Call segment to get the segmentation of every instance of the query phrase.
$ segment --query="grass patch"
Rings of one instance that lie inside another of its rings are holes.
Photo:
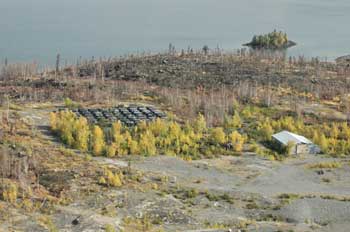
[[[339,162],[331,161],[333,162],[323,162],[319,163],[311,164],[307,166],[310,169],[332,169],[341,168],[342,166],[343,165]]]
[[[56,226],[53,222],[51,218],[48,216],[40,216],[38,219],[39,224],[49,231],[50,232],[58,232],[58,230]]]
[[[228,194],[226,193],[225,193],[222,195],[218,195],[212,194],[208,192],[204,192],[205,197],[210,201],[221,201],[219,200],[225,201],[230,204],[234,204],[234,198]]]
[[[108,232],[116,232],[116,231],[113,225],[109,224],[108,223],[105,227],[105,231]]]
[[[320,198],[328,200],[335,200],[345,202],[350,202],[350,197],[343,196],[327,195],[321,195]]]
[[[280,200],[282,205],[289,204],[294,200],[296,200],[301,198],[303,197],[297,194],[291,193],[282,193],[284,194],[280,194],[278,197]]]
[[[248,203],[246,206],[247,209],[259,209],[259,207],[257,203],[255,202],[251,202],[253,203]]]
[[[23,110],[23,107],[20,106],[12,103],[12,104],[9,105],[9,108],[10,110],[19,111]]]
[[[295,199],[299,199],[301,197],[297,194],[291,193],[284,193],[282,194],[281,194],[277,197],[280,199],[291,199],[291,200]]]

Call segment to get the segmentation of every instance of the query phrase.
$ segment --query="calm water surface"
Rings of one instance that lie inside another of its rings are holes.
[[[331,59],[341,55],[350,54],[350,0],[344,0],[168,0],[0,0],[0,61],[7,57],[11,62],[35,60],[45,64],[54,64],[55,54],[60,53],[63,58],[72,61],[81,56],[85,58],[104,56],[114,56],[137,52],[147,52],[166,51],[170,42],[180,49],[190,46],[197,49],[206,44],[213,48],[218,46],[228,50],[240,48],[242,43],[249,41],[254,34],[264,33],[276,29],[286,31],[291,39],[297,42],[298,46],[289,50],[289,55],[298,55],[303,54],[308,57],[315,56]]]

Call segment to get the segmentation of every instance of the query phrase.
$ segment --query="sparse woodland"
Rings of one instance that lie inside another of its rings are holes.
[[[207,124],[203,116],[200,114],[192,124],[188,122],[182,125],[174,121],[169,121],[158,119],[150,123],[142,122],[137,126],[130,128],[124,126],[118,121],[113,124],[111,128],[101,128],[97,125],[89,126],[85,118],[81,117],[77,118],[74,113],[67,111],[63,111],[56,113],[51,113],[51,129],[58,134],[63,142],[70,147],[84,151],[88,151],[97,156],[104,155],[110,157],[132,155],[138,155],[151,156],[159,154],[182,157],[187,160],[198,159],[202,155],[209,157],[219,154],[233,154],[236,152],[241,152],[246,138],[236,131],[240,126],[237,116],[227,120],[227,126],[224,132],[224,127],[207,128]]]
[[[201,104],[206,117],[215,112],[209,112],[212,105],[216,105],[221,114],[232,103],[233,99],[244,102],[268,105],[278,104],[281,96],[288,97],[290,102],[333,100],[337,102],[344,112],[347,108],[347,101],[346,97],[349,87],[348,79],[350,72],[349,67],[328,62],[321,61],[316,58],[308,60],[302,57],[286,57],[282,54],[249,53],[245,50],[232,54],[225,54],[215,50],[206,55],[199,53],[169,54],[134,56],[97,61],[93,60],[81,62],[76,65],[59,68],[58,72],[48,70],[40,73],[35,65],[15,65],[9,64],[2,68],[0,87],[1,94],[7,94],[17,101],[28,102],[28,101],[37,102],[50,100],[57,101],[67,97],[77,101],[104,101],[123,100],[139,96],[151,97],[155,94],[160,102],[169,103],[175,107],[179,104],[187,104],[193,108]]]
[[[14,216],[20,214],[27,216],[32,215],[31,221],[39,221],[39,224],[48,231],[57,231],[56,226],[52,222],[51,215],[56,205],[64,206],[81,197],[87,195],[92,191],[96,191],[100,188],[120,187],[128,181],[129,176],[124,177],[122,170],[114,168],[104,167],[98,166],[90,161],[88,157],[80,157],[72,155],[71,151],[62,146],[58,147],[38,135],[36,128],[33,128],[31,122],[11,110],[7,118],[7,114],[2,111],[2,117],[0,121],[0,220],[1,224],[6,223],[13,220]],[[79,139],[74,140],[74,146],[79,146],[82,150],[87,149],[83,134],[77,134]],[[84,131],[84,118],[77,125],[76,132]],[[83,182],[75,183],[74,180],[76,175],[83,176]],[[71,191],[71,185],[79,186],[80,192]],[[68,136],[67,141],[72,141]]]
[[[18,103],[51,101],[58,102],[69,98],[80,103],[88,102],[112,105],[122,101],[144,102],[159,105],[176,115],[180,127],[186,127],[186,120],[192,125],[199,113],[203,115],[208,128],[224,127],[225,140],[218,140],[224,145],[232,135],[229,127],[240,128],[236,125],[230,125],[227,119],[231,117],[241,117],[244,125],[242,131],[248,138],[254,138],[253,134],[265,129],[261,136],[266,139],[273,133],[284,127],[274,125],[275,120],[288,115],[293,120],[304,122],[312,134],[302,129],[288,128],[317,140],[327,152],[347,154],[347,121],[350,115],[349,82],[350,68],[344,65],[321,61],[316,58],[307,60],[302,57],[287,57],[278,53],[253,52],[243,49],[233,53],[224,53],[219,50],[206,50],[196,52],[192,50],[177,52],[171,47],[168,54],[148,55],[133,55],[119,58],[84,61],[78,61],[76,65],[61,67],[58,55],[55,70],[48,69],[39,72],[37,64],[7,64],[3,66],[0,79],[1,104],[6,104],[6,96],[10,97],[12,102]],[[69,118],[66,123],[74,124],[74,129],[79,131],[62,137],[62,141],[72,147],[76,147],[84,151],[90,150],[94,153],[114,154],[114,150],[119,150],[116,154],[130,153],[130,151],[120,151],[121,146],[112,142],[111,137],[103,128],[90,128],[84,120]],[[306,107],[311,104],[318,104],[342,113],[345,117],[339,118],[331,112],[324,117],[314,112],[307,112]],[[274,115],[260,115],[256,126],[248,123],[252,114],[284,108]],[[131,147],[136,147],[136,143],[145,143],[142,134],[135,135],[130,131],[131,137],[136,137]],[[94,141],[101,134],[107,138],[101,138],[99,143]],[[258,129],[249,135],[251,128]],[[214,137],[220,133],[214,130]],[[75,136],[83,141],[76,141]],[[167,153],[165,148],[161,153]]]
[[[171,47],[168,53],[151,55],[146,54],[107,59],[79,61],[74,65],[62,66],[58,55],[55,69],[41,68],[36,64],[6,64],[1,67],[0,80],[0,221],[8,221],[11,214],[7,209],[11,208],[28,213],[33,212],[48,215],[55,204],[66,205],[83,196],[113,188],[121,188],[129,184],[137,189],[136,184],[156,190],[158,185],[142,182],[142,174],[134,174],[129,167],[122,169],[98,166],[93,160],[104,156],[110,158],[122,158],[163,155],[176,156],[188,161],[204,158],[213,158],[221,155],[240,156],[247,154],[256,154],[271,160],[281,160],[288,157],[288,149],[278,151],[270,148],[271,135],[282,130],[287,130],[303,135],[319,145],[325,155],[335,157],[348,157],[350,153],[350,107],[349,88],[350,68],[346,65],[323,61],[316,58],[308,60],[303,57],[285,57],[284,53],[253,52],[243,49],[233,53],[225,53],[205,47],[202,52],[192,50],[177,52]],[[109,128],[99,124],[92,125],[83,117],[79,118],[69,110],[80,107],[110,107],[121,103],[143,103],[157,106],[168,114],[168,119],[138,124],[134,127],[127,127],[116,121]],[[66,109],[49,115],[51,130],[60,141],[59,147],[39,136],[36,128],[19,115],[22,108],[39,103],[46,103],[46,114],[58,105]],[[49,216],[39,220],[50,230],[55,231]],[[311,168],[327,167],[334,168],[339,166],[320,163]],[[143,218],[135,220],[144,226],[150,222]],[[72,185],[79,188],[79,192],[70,191]],[[73,153],[72,149],[79,150],[80,157]],[[195,192],[188,191],[187,195],[196,195]]]
[[[58,55],[55,69],[39,72],[37,64],[8,64],[2,68],[0,85],[1,101],[5,102],[4,96],[10,96],[14,102],[20,102],[60,101],[68,97],[78,102],[104,102],[108,104],[113,104],[124,100],[143,101],[163,105],[167,107],[183,121],[193,122],[199,113],[204,115],[207,127],[226,126],[225,117],[229,117],[240,110],[236,106],[246,109],[242,106],[277,107],[283,102],[287,102],[289,109],[298,115],[291,115],[299,118],[306,114],[303,110],[303,104],[315,103],[326,104],[349,117],[350,107],[349,98],[347,94],[350,86],[347,80],[350,74],[350,69],[345,66],[321,61],[316,58],[308,61],[301,57],[296,58],[292,57],[287,58],[279,54],[269,54],[262,52],[249,52],[243,49],[231,54],[224,53],[219,50],[208,50],[204,52],[183,51],[179,54],[171,48],[168,54],[150,55],[137,55],[105,60],[78,61],[76,65],[60,67],[60,59]],[[71,138],[63,138],[69,146],[73,146]],[[83,150],[88,150],[87,144],[80,144]],[[328,130],[324,135],[329,137]],[[323,123],[321,118],[317,123]]]

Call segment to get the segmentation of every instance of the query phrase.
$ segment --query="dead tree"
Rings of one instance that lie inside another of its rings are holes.
[[[57,54],[56,59],[56,76],[59,72],[60,66],[60,54]]]
[[[206,45],[204,45],[204,47],[202,49],[204,53],[204,55],[208,55],[209,49],[210,48]]]

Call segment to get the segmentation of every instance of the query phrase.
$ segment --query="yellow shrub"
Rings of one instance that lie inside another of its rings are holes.
[[[102,185],[108,184],[107,183],[107,182],[105,178],[104,177],[100,177],[98,183]]]
[[[114,141],[114,142],[118,142],[118,141],[120,138],[121,131],[122,125],[120,121],[118,121],[112,124],[112,130]]]
[[[241,152],[242,151],[245,140],[245,138],[240,134],[236,131],[234,131],[229,135],[229,139],[232,144],[233,148],[233,150],[237,152]]]
[[[107,184],[110,186],[114,187],[118,187],[122,186],[122,181],[118,173],[115,173],[115,174],[111,171],[110,170],[106,170]]]
[[[92,149],[94,154],[98,156],[101,155],[102,155],[103,152],[105,147],[104,134],[101,128],[100,127],[95,125],[93,129],[92,136]]]
[[[237,112],[230,118],[225,117],[225,128],[228,129],[236,129],[241,128],[242,124],[242,123],[241,119],[238,113]]]
[[[155,139],[154,135],[149,131],[147,129],[147,131],[142,134],[141,133],[139,145],[140,147],[140,152],[144,155],[148,156],[153,155],[155,155],[157,151],[155,143],[156,142]]]
[[[108,232],[115,232],[116,231],[113,225],[109,224],[108,223],[105,227],[105,231]]]
[[[226,142],[226,136],[222,127],[216,127],[211,130],[210,136],[210,140],[214,143],[218,144],[222,144]]]
[[[194,130],[198,133],[202,133],[206,131],[207,130],[207,126],[206,121],[203,115],[201,114],[200,113],[194,123]]]
[[[350,129],[347,124],[346,122],[345,122],[341,124],[341,135],[343,139],[345,139],[350,138]]]
[[[50,125],[52,130],[55,131],[57,130],[57,114],[53,112],[51,112],[50,115]]]
[[[88,140],[90,135],[90,131],[87,119],[83,117],[80,117],[79,119],[75,121],[74,130],[74,137],[75,143],[74,147],[78,149],[83,151],[87,151],[88,149]]]
[[[165,136],[168,132],[168,127],[167,123],[163,120],[159,118],[157,118],[153,123],[152,121],[149,125],[149,128],[156,137],[159,136]]]
[[[336,139],[339,137],[339,133],[340,133],[337,125],[333,123],[332,127],[330,131],[330,137]]]
[[[116,148],[115,144],[110,144],[112,145],[107,146],[106,153],[107,157],[114,157],[116,154],[117,149]]]
[[[22,204],[22,209],[23,207],[26,211],[30,212],[33,211],[34,207],[34,206],[33,202],[29,199],[23,199]]]
[[[18,190],[16,185],[12,183],[6,184],[3,190],[2,194],[4,201],[6,201],[10,203],[15,204],[17,199]]]
[[[314,130],[313,135],[313,142],[318,144],[320,139],[319,133],[318,130]]]
[[[269,120],[267,120],[261,124],[258,128],[258,130],[264,140],[270,140],[272,135],[274,132],[274,131],[271,125]]]
[[[74,113],[70,111],[62,111],[58,113],[51,113],[50,115],[50,119],[51,129],[59,133],[61,140],[65,143],[70,146],[73,146],[75,142],[73,135],[74,130],[74,126],[76,118]]]
[[[318,144],[324,152],[326,152],[328,148],[328,143],[327,139],[324,134],[322,134],[319,139]]]
[[[148,130],[147,129],[148,127],[146,122],[145,121],[141,121],[138,125],[138,128],[142,131]]]
[[[317,168],[321,169],[325,168],[330,169],[341,168],[342,166],[342,164],[338,162],[334,162],[330,161],[332,162],[326,162],[311,164],[307,166],[308,168],[312,169]]]
[[[138,155],[140,152],[139,145],[137,141],[133,140],[129,142],[129,146],[130,154],[133,155]]]
[[[181,128],[179,124],[175,122],[170,122],[169,129],[169,134],[170,138],[174,139],[179,138],[179,137],[181,133]]]

